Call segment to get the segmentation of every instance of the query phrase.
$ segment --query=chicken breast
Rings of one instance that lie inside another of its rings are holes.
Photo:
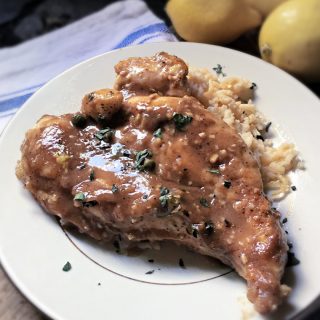
[[[185,62],[181,59],[164,52],[160,52],[151,57],[143,58],[139,57],[131,58],[121,61],[114,67],[117,74],[115,85],[115,89],[128,91],[135,94],[142,94],[157,93],[169,96],[183,96],[190,93],[186,85],[187,80],[188,68]]]
[[[260,170],[256,161],[237,132],[215,115],[208,111],[195,98],[188,96],[181,97],[163,96],[155,93],[150,95],[134,95],[117,104],[117,113],[109,113],[108,108],[98,111],[103,116],[104,111],[108,116],[108,127],[102,127],[95,116],[86,118],[82,115],[45,116],[27,133],[22,148],[22,156],[17,168],[17,175],[46,211],[60,217],[63,224],[76,226],[79,230],[98,240],[116,241],[120,246],[134,246],[143,241],[157,241],[168,240],[188,247],[198,253],[216,258],[233,267],[248,282],[248,298],[259,312],[267,313],[277,308],[289,289],[281,281],[287,257],[286,239],[279,222],[279,213],[274,210],[263,192]],[[85,97],[84,102],[86,115],[96,114],[95,99],[90,105]],[[114,89],[112,95],[121,96]]]

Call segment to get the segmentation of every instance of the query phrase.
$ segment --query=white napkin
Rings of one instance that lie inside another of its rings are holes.
[[[63,71],[80,62],[94,56],[116,48],[149,42],[176,41],[176,39],[163,22],[156,17],[141,0],[127,0],[114,3],[96,13],[92,14],[65,27],[13,47],[0,49],[0,132],[21,105],[38,89],[49,80]]]

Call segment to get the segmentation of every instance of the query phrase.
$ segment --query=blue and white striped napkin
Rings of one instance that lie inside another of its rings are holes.
[[[175,37],[161,20],[156,17],[141,0],[127,0],[114,3],[101,10],[63,28],[13,47],[0,50],[0,133],[17,110],[32,94],[49,80],[68,68],[82,61],[94,56],[117,48],[149,42],[176,41]]]

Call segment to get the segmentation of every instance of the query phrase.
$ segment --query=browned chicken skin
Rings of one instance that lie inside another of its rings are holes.
[[[121,90],[122,89],[128,90],[137,94],[160,93],[169,96],[182,96],[187,95],[189,91],[186,85],[188,71],[188,67],[182,59],[164,52],[160,52],[151,57],[143,58],[131,58],[119,62],[115,67],[117,77],[115,85],[115,89]]]
[[[82,105],[81,109],[82,113],[90,117],[99,122],[110,121],[115,114],[122,108],[123,97],[121,92],[111,89],[102,89],[90,93],[85,96],[82,101]]]
[[[263,193],[260,173],[257,163],[238,134],[218,117],[208,111],[193,97],[171,97],[154,94],[142,96],[135,95],[122,101],[121,93],[116,90],[100,91],[90,100],[88,95],[83,100],[82,111],[93,119],[105,115],[111,130],[98,131],[102,128],[94,121],[88,119],[84,128],[77,128],[72,123],[73,115],[44,116],[33,129],[28,131],[22,149],[22,158],[17,168],[17,175],[25,183],[26,187],[49,213],[59,216],[64,223],[77,226],[79,230],[97,239],[116,240],[126,244],[135,244],[143,240],[155,241],[170,240],[188,247],[199,253],[217,258],[236,269],[248,282],[248,297],[260,313],[268,313],[277,307],[288,290],[286,286],[280,284],[286,260],[287,244],[279,222],[279,214],[271,208],[270,203]],[[155,69],[146,73],[154,80],[149,82],[148,91],[154,87],[155,91],[165,94],[173,88],[169,82],[166,86],[158,84],[153,77],[159,70]],[[143,83],[140,82],[138,93],[142,93]],[[134,59],[129,59],[128,66],[135,64]],[[110,96],[120,98],[112,103]],[[149,66],[158,58],[151,58]],[[121,121],[113,121],[121,114]],[[103,104],[101,96],[108,97]],[[173,65],[177,58],[172,58]],[[165,58],[171,60],[167,53]],[[179,69],[182,63],[178,60]]]

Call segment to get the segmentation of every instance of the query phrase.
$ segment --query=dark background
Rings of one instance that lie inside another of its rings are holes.
[[[111,0],[0,0],[0,48],[9,47],[64,26],[89,14],[101,9],[110,3],[115,2]],[[253,30],[227,46],[256,56],[259,56],[257,41],[258,30]],[[160,18],[165,21],[168,26],[171,27],[170,21],[166,15],[164,8],[166,0],[144,0],[155,14]],[[298,320],[320,320],[320,313],[315,311],[319,302],[313,305],[309,310],[308,315],[302,315],[295,318]],[[316,84],[305,84],[320,97],[320,83]]]
[[[81,18],[102,8],[117,0],[0,0],[0,48],[11,46],[61,27]],[[151,9],[161,18],[167,22],[169,22],[163,9],[166,2],[165,0],[150,0],[146,1]]]
[[[12,46],[27,40],[38,36],[66,25],[87,15],[101,9],[110,3],[118,0],[0,0],[0,48]],[[253,30],[227,46],[259,57],[259,52],[257,42],[258,30]],[[152,11],[170,27],[171,23],[164,10],[167,0],[144,0]],[[320,83],[315,84],[305,84],[320,97]]]

